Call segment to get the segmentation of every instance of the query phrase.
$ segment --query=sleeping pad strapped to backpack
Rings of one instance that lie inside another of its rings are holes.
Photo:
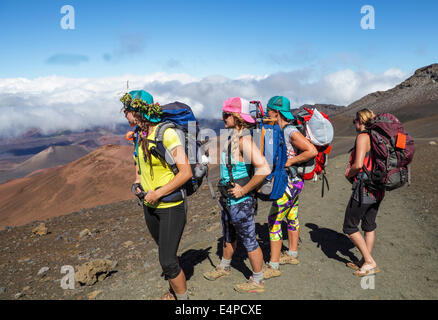
[[[315,108],[313,109],[304,107],[302,111],[300,111],[288,125],[295,126],[301,133],[305,137],[314,145],[318,153],[316,157],[304,163],[294,166],[299,176],[304,180],[309,180],[314,179],[315,175],[322,174],[322,191],[321,195],[323,198],[324,192],[324,184],[326,184],[329,190],[329,186],[325,170],[325,166],[327,162],[327,156],[331,151],[331,147],[330,143],[332,142],[334,133],[333,127],[327,114],[320,112]]]

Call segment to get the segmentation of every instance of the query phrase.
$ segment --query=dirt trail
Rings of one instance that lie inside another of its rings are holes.
[[[210,198],[208,190],[204,189],[190,198],[188,220],[179,250],[180,260],[186,275],[191,300],[226,299],[438,299],[438,225],[436,171],[437,166],[434,162],[422,163],[428,155],[434,159],[438,156],[438,145],[432,145],[425,141],[418,144],[416,157],[413,163],[413,185],[388,193],[382,204],[377,217],[377,237],[373,255],[381,271],[374,278],[375,289],[362,290],[360,278],[355,277],[345,263],[354,255],[359,258],[359,252],[342,232],[342,226],[345,208],[351,193],[351,187],[344,177],[347,154],[341,155],[330,159],[327,168],[330,189],[321,199],[321,182],[306,182],[300,198],[299,218],[301,227],[300,264],[281,266],[282,276],[266,280],[266,292],[258,294],[240,294],[233,290],[234,285],[244,281],[251,273],[245,251],[239,248],[233,260],[231,276],[211,282],[201,276],[219,262],[221,231],[218,209]],[[45,221],[52,234],[39,238],[30,238],[29,234],[36,223],[0,232],[0,290],[0,299],[13,299],[18,292],[26,294],[19,299],[88,299],[88,294],[93,291],[100,291],[96,299],[155,299],[165,292],[168,284],[160,277],[161,269],[158,263],[157,249],[146,229],[141,210],[133,200],[90,209]],[[106,279],[90,287],[83,287],[72,290],[64,290],[60,288],[59,282],[63,275],[58,272],[63,264],[77,266],[89,260],[104,257],[118,261],[117,272]],[[266,221],[270,203],[260,202],[256,218],[258,239],[266,261],[269,257],[269,243]],[[77,236],[85,227],[92,231],[92,236],[82,239]],[[45,266],[50,268],[45,277],[37,276],[38,271]],[[133,241],[132,246],[124,247],[125,241]]]
[[[352,275],[351,269],[345,267],[345,262],[352,256],[360,257],[360,253],[342,232],[345,207],[350,195],[350,186],[343,176],[347,156],[343,155],[332,159],[328,167],[330,190],[322,199],[320,195],[321,182],[307,182],[300,199],[299,217],[301,226],[300,264],[296,266],[289,265],[281,266],[282,277],[266,280],[266,292],[261,294],[239,294],[233,291],[233,285],[244,280],[243,274],[234,268],[231,277],[212,282],[202,279],[202,273],[210,269],[212,265],[206,260],[195,268],[194,276],[189,281],[190,286],[196,287],[197,295],[192,298],[215,299],[391,299],[438,299],[438,256],[437,247],[438,241],[436,216],[430,217],[418,214],[415,202],[406,197],[407,187],[389,193],[382,203],[377,220],[377,239],[373,254],[381,270],[375,277],[375,290],[362,290],[360,279]],[[256,219],[265,259],[269,253],[266,219],[268,208],[260,208]],[[217,241],[203,244],[198,243],[195,248],[213,247],[212,253],[216,253]],[[219,262],[217,255],[213,254],[212,259],[215,264]],[[245,269],[246,276],[251,275],[250,270]],[[216,230],[216,237],[220,237],[220,230]],[[246,265],[250,266],[247,258]]]
[[[296,266],[289,265],[281,266],[282,277],[266,280],[266,292],[258,294],[239,294],[233,290],[234,284],[242,282],[251,275],[250,266],[244,250],[240,247],[233,260],[233,267],[231,276],[211,282],[203,278],[202,274],[219,263],[221,228],[216,228],[211,232],[198,234],[196,238],[183,241],[179,252],[186,258],[195,258],[191,262],[185,259],[189,285],[192,300],[201,299],[364,299],[438,299],[438,220],[435,212],[427,214],[420,205],[419,195],[412,191],[416,186],[407,187],[388,193],[381,206],[377,220],[376,242],[373,254],[381,270],[374,278],[374,289],[364,290],[361,285],[361,279],[354,276],[351,269],[345,267],[345,263],[353,256],[360,257],[360,253],[342,232],[342,227],[345,208],[351,193],[351,187],[344,177],[347,154],[330,159],[327,170],[331,189],[321,198],[321,182],[306,182],[300,201],[299,217],[301,226],[300,259],[301,263]],[[258,238],[266,261],[269,256],[269,244],[266,221],[269,203],[259,202],[260,206],[256,218]],[[164,280],[161,288],[151,288],[148,298],[155,298],[165,289]],[[436,148],[436,146],[423,145],[418,153],[420,157],[426,148]],[[115,292],[107,298],[124,298]]]

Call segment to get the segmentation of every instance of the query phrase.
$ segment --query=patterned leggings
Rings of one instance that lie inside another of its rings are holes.
[[[270,211],[268,218],[269,232],[271,241],[278,241],[282,239],[281,221],[286,218],[288,230],[295,231],[299,230],[299,221],[297,216],[299,203],[298,196],[302,189],[304,184],[303,181],[298,181],[294,182],[290,182],[283,196],[279,199],[273,202]]]

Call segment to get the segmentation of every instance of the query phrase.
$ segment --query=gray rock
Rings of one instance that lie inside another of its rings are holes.
[[[19,293],[15,294],[14,298],[17,299],[18,299],[24,296],[26,294],[22,293]]]
[[[49,272],[50,268],[48,267],[44,267],[40,269],[37,275],[41,276],[45,276],[48,270]]]
[[[6,288],[4,287],[0,287],[0,294],[6,293]]]

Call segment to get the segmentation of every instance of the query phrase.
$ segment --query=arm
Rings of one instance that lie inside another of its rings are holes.
[[[186,154],[182,146],[180,145],[171,150],[172,156],[174,157],[178,172],[172,180],[168,183],[160,188],[156,190],[149,190],[146,195],[145,199],[148,203],[153,204],[158,203],[159,199],[173,192],[179,188],[189,180],[192,176],[192,171]]]
[[[347,180],[353,178],[359,173],[363,166],[366,153],[369,149],[370,145],[370,139],[368,135],[369,134],[359,134],[356,141],[356,153],[354,162],[346,176],[347,176]]]
[[[250,160],[253,165],[255,169],[255,173],[249,182],[245,186],[241,186],[236,184],[234,188],[230,189],[229,192],[232,196],[236,198],[240,198],[254,189],[261,183],[262,183],[266,176],[270,174],[271,171],[267,162],[265,158],[252,139],[251,136],[245,136],[240,139],[239,144],[243,154],[244,159]]]
[[[139,173],[139,169],[137,161],[135,164],[136,176],[134,184],[135,183],[140,183],[141,179]]]
[[[298,163],[305,162],[315,157],[318,153],[314,145],[306,138],[299,132],[295,132],[291,135],[290,140],[292,145],[303,152],[294,157],[287,160],[285,167],[289,167]]]
[[[136,161],[134,157],[135,171],[136,169],[135,174],[135,179],[134,184],[140,184],[141,182],[141,178],[139,174],[139,169],[137,161]],[[136,189],[136,193],[139,194],[141,192],[140,188],[137,187]]]

